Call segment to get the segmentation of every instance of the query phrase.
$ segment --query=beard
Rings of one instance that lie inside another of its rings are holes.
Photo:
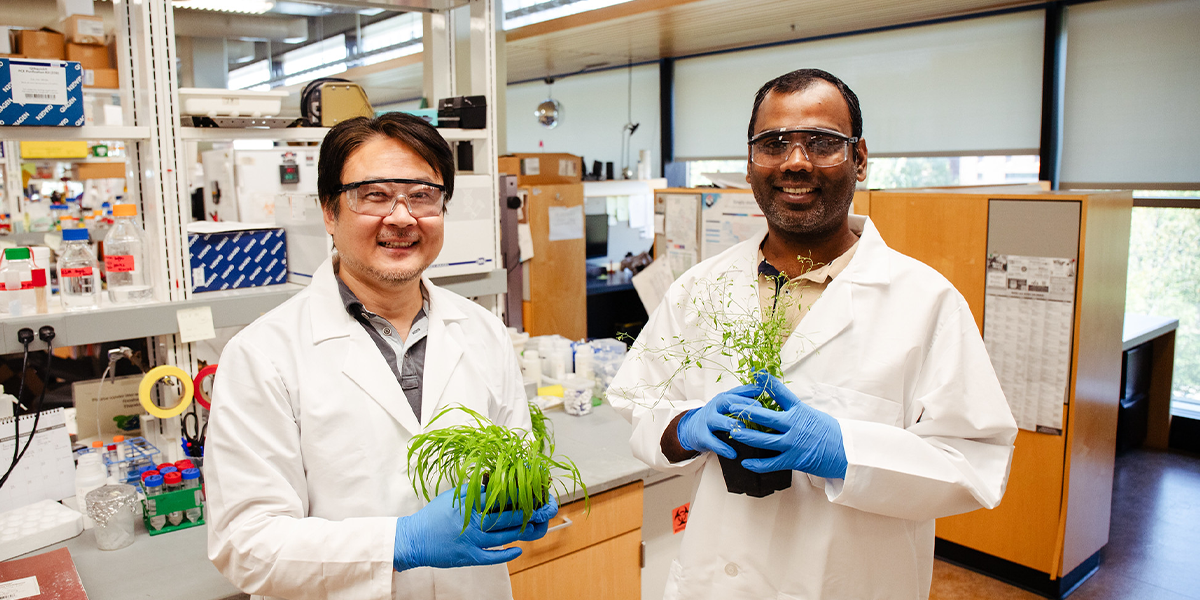
[[[419,279],[427,265],[417,268],[398,268],[389,270],[381,269],[373,265],[366,264],[359,261],[347,254],[337,253],[336,255],[339,266],[348,266],[351,270],[364,276],[385,284],[404,284]]]

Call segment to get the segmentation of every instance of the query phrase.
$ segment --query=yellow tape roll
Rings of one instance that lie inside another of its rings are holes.
[[[152,369],[144,376],[139,386],[139,401],[149,414],[161,419],[165,419],[180,415],[189,407],[193,399],[194,389],[193,381],[186,372],[178,367],[170,365],[162,365]],[[150,396],[150,392],[156,382],[163,377],[175,377],[183,383],[184,393],[179,403],[173,407],[164,409],[155,405]]]

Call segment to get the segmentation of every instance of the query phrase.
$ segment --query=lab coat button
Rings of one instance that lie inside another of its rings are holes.
[[[728,576],[733,577],[737,576],[738,572],[738,566],[733,563],[728,563],[725,568],[725,572]]]

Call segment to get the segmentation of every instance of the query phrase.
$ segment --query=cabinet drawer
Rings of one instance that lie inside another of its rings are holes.
[[[639,565],[640,539],[640,530],[635,530],[555,560],[538,565],[510,576],[514,600],[541,600],[559,598],[569,598],[573,600],[641,600],[641,569]]]
[[[590,514],[585,513],[583,501],[577,501],[560,508],[559,514],[549,524],[551,528],[563,525],[569,520],[570,524],[557,530],[551,531],[542,539],[532,542],[517,542],[517,546],[523,548],[523,555],[508,564],[511,575],[634,530],[640,530],[642,523],[643,501],[642,497],[643,483],[638,481],[592,497]]]

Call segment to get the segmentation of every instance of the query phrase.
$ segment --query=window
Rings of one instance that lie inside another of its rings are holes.
[[[1172,398],[1172,413],[1200,420],[1200,284],[1200,261],[1196,260],[1200,253],[1200,210],[1188,208],[1133,207],[1125,310],[1130,313],[1179,318],[1179,325],[1176,335]],[[1172,192],[1134,192],[1137,197],[1155,196],[1160,197],[1195,198],[1200,205],[1200,191]]]
[[[704,174],[713,173],[726,173],[731,174],[732,178],[739,181],[744,181],[743,177],[746,172],[746,159],[739,160],[707,160],[687,161],[686,176],[686,187],[694,187],[711,186],[714,182]]]
[[[423,20],[421,13],[407,13],[362,27],[360,46],[360,52],[366,55],[361,62],[365,65],[374,64],[402,56],[416,54],[422,52]]]
[[[261,60],[236,69],[229,72],[227,88],[232,90],[245,89],[258,89],[271,79],[269,60]]]
[[[993,185],[1038,182],[1040,160],[1037,155],[1019,155],[1013,156],[914,157],[884,158],[870,158],[867,183],[869,188],[876,189],[969,185]]]
[[[348,56],[345,41],[345,36],[341,34],[282,54],[282,68],[285,76],[284,85],[290,85],[346,71],[344,61]]]

